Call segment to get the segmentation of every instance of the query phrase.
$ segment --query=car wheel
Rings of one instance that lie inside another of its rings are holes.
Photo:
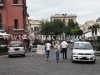
[[[8,55],[8,58],[11,58],[11,55]]]
[[[75,63],[74,59],[73,61],[72,59],[72,63]]]

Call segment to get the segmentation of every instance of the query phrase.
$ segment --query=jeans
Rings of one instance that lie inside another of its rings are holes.
[[[49,58],[50,50],[45,50],[46,56],[47,61]]]
[[[55,52],[56,58],[56,62],[59,62],[59,51],[57,51]]]

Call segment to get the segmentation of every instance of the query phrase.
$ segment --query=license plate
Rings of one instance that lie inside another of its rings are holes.
[[[83,57],[83,59],[87,59],[87,57]]]
[[[16,48],[15,51],[18,51],[19,49],[20,48]]]

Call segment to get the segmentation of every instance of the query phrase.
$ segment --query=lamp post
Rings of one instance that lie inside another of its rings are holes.
[[[66,23],[65,19],[67,14],[62,14],[64,18],[63,21],[64,24],[66,24]]]
[[[64,18],[63,21],[63,22],[66,26],[66,15],[68,14],[62,14]],[[64,32],[62,33],[63,39],[64,41],[65,38],[65,33]]]

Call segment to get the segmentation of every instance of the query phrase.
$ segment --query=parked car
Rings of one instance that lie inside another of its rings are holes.
[[[10,43],[8,51],[8,57],[19,55],[23,55],[21,56],[25,57],[25,50],[23,46],[23,43],[20,41],[14,41],[10,42]]]
[[[67,43],[74,43],[74,41],[72,40],[67,40]]]
[[[96,58],[92,45],[88,42],[74,42],[74,45],[72,49],[72,56],[71,54],[72,58],[72,62],[79,61],[88,61],[94,63],[95,63],[96,59]]]

